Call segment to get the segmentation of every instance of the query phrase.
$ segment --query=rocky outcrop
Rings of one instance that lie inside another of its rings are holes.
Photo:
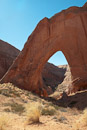
[[[15,84],[21,88],[29,90],[34,92],[42,96],[47,96],[46,87],[43,80],[42,76],[42,72],[45,64],[52,55],[58,51],[62,51],[66,58],[69,64],[72,76],[72,81],[73,89],[70,91],[77,91],[79,88],[87,86],[87,57],[86,59],[87,51],[87,4],[86,4],[82,7],[72,7],[57,14],[51,18],[50,19],[46,18],[45,18],[39,22],[39,23],[32,34],[29,37],[23,49],[5,76],[1,81],[1,83],[6,82],[11,82]]]
[[[18,55],[20,51],[14,47],[7,43],[1,40],[0,41],[0,79],[4,76],[7,71],[12,64],[14,60]]]

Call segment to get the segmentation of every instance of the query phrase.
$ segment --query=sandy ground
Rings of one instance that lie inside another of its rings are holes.
[[[7,125],[6,130],[54,130],[52,129],[57,130],[62,130],[60,129],[65,130],[76,130],[72,128],[73,126],[74,121],[73,121],[72,116],[65,114],[66,115],[68,120],[64,122],[59,122],[56,117],[57,116],[41,116],[40,118],[40,122],[41,123],[37,124],[26,125],[26,117],[24,116],[19,116],[16,114],[9,113],[8,115],[9,117],[8,121],[9,119],[8,127]],[[78,119],[74,116],[73,118],[76,119]],[[0,113],[1,116],[3,114],[1,113]]]
[[[7,124],[4,129],[0,129],[3,130],[62,130],[87,130],[87,119],[86,120],[86,124],[84,127],[84,120],[81,120],[83,121],[79,123],[79,129],[77,126],[77,120],[79,120],[82,115],[83,110],[77,110],[77,108],[79,107],[74,108],[76,107],[71,108],[67,106],[66,108],[62,106],[63,107],[59,107],[59,108],[55,114],[51,116],[47,115],[41,115],[40,118],[40,123],[36,124],[29,124],[31,125],[26,124],[27,118],[25,112],[21,112],[21,114],[15,112],[18,110],[12,111],[11,109],[11,105],[17,104],[21,104],[23,106],[30,102],[43,102],[43,104],[49,105],[49,102],[44,100],[45,99],[41,99],[35,95],[34,95],[30,93],[29,94],[18,89],[15,89],[13,88],[14,91],[10,90],[12,89],[5,86],[0,86],[0,116],[2,116],[2,118],[5,114],[7,119]],[[81,94],[83,95],[81,96],[85,98],[84,99],[82,98],[80,97],[81,93],[80,94],[76,94],[72,100],[72,96],[70,96],[68,100],[69,104],[71,105],[74,103],[76,103],[77,100],[77,106],[79,106],[78,103],[78,100],[79,98],[85,101],[87,93],[87,92],[85,92]],[[74,102],[71,102],[70,101],[70,100],[73,101],[74,98],[74,100]],[[1,122],[1,117],[0,119],[0,124]],[[84,105],[85,106],[86,106],[86,104]],[[19,96],[18,94],[19,92]],[[87,117],[87,115],[85,116]],[[81,104],[83,105],[82,103]]]
[[[25,120],[26,122],[26,117],[24,116],[19,116],[16,114],[9,113],[9,124],[6,128],[6,130],[62,130],[60,129],[65,130],[87,130],[87,127],[83,127],[79,129],[78,129],[73,125],[75,125],[75,121],[80,118],[79,114],[78,116],[76,115],[72,116],[69,112],[69,115],[68,113],[64,114],[67,118],[67,121],[65,122],[59,122],[56,118],[55,116],[41,116],[40,118],[40,122],[41,123],[37,124],[26,125]]]

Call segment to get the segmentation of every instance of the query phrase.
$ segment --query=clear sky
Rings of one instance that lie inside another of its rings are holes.
[[[65,9],[71,6],[83,6],[86,1],[87,3],[87,0],[0,0],[0,39],[1,39],[11,44],[17,48],[21,50],[22,50],[23,47],[28,37],[32,32],[36,26],[39,21],[43,18],[46,17],[50,18],[51,17],[56,13],[60,12],[60,11]],[[59,52],[54,55],[53,60],[51,57],[50,62],[55,62],[53,63],[57,65],[60,64],[65,64],[67,63],[65,59],[64,61],[64,57],[62,53],[60,52]]]

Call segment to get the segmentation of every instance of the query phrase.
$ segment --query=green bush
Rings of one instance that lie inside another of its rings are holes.
[[[24,112],[25,108],[22,104],[19,104],[14,102],[12,103],[7,103],[3,104],[6,106],[10,106],[11,108],[11,112],[21,114]]]
[[[43,114],[41,115],[50,115],[51,116],[56,114],[56,109],[54,107],[50,106],[49,107],[45,107],[43,108],[41,113]]]

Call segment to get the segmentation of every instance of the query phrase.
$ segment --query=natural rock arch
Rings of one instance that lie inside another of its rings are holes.
[[[70,83],[71,79],[71,74],[68,63],[64,55],[61,51],[59,51],[57,52],[49,58],[48,63],[47,61],[42,72],[42,77],[46,86],[47,86],[46,89],[48,93],[48,94],[52,94],[57,88],[58,87],[59,89],[59,85],[62,83],[64,82],[62,81],[69,81],[66,86],[68,87]],[[67,77],[69,76],[70,78]]]
[[[22,50],[17,58],[9,70],[6,74],[1,81],[1,83],[6,82],[11,82],[15,84],[21,88],[30,90],[40,95],[42,95],[46,96],[47,94],[45,90],[46,87],[42,79],[42,72],[44,65],[53,54],[58,51],[62,51],[66,58],[69,64],[71,71],[73,83],[75,90],[76,91],[79,87],[87,85],[87,60],[86,56],[87,52],[87,5],[82,6],[81,8],[77,7],[72,7],[57,14],[50,19],[46,18],[45,18],[39,22],[39,23],[33,32],[29,37],[25,45],[23,50]]]
[[[63,53],[61,52],[63,51],[59,51],[57,52],[53,55],[51,56],[47,62],[48,62],[55,65],[56,66],[65,65],[69,64],[68,63]],[[60,57],[61,57],[61,58],[60,59]]]

